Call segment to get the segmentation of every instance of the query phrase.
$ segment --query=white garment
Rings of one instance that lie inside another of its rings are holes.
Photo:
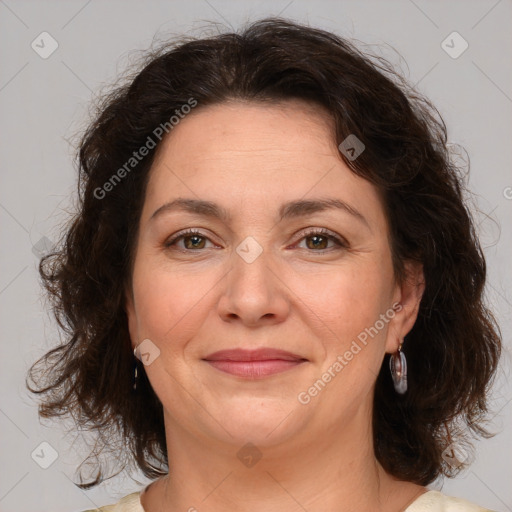
[[[419,496],[415,501],[410,504],[404,512],[494,512],[479,506],[463,499],[449,496],[435,490],[430,490]],[[128,495],[122,498],[118,503],[105,506],[95,510],[89,510],[83,512],[145,512],[140,502],[140,491]]]

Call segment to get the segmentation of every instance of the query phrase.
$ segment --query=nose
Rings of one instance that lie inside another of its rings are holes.
[[[247,326],[265,325],[282,322],[287,317],[290,307],[289,295],[290,291],[281,278],[278,271],[267,256],[265,251],[261,252],[255,259],[245,258],[243,252],[239,253],[234,251],[232,256],[233,264],[224,281],[224,287],[218,306],[218,311],[223,320],[232,322],[238,320]]]

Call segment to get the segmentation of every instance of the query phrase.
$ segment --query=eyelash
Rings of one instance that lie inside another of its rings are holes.
[[[349,246],[345,240],[335,235],[330,231],[324,228],[310,228],[304,232],[299,240],[299,242],[306,238],[311,237],[315,235],[319,235],[328,239],[336,243],[339,249],[347,249]],[[164,243],[165,248],[169,249],[179,240],[195,236],[209,240],[203,233],[194,229],[190,229],[180,233]],[[335,249],[330,247],[330,249],[312,250],[309,252],[325,253]],[[184,252],[194,252],[201,251],[201,249],[193,250],[195,249],[178,249]]]

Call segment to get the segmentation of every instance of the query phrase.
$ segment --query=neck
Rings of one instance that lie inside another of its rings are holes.
[[[411,483],[398,481],[385,472],[374,456],[371,423],[367,416],[371,411],[360,410],[343,428],[333,429],[313,438],[305,431],[302,438],[263,448],[247,448],[247,459],[236,456],[244,442],[229,445],[192,435],[166,416],[169,475],[154,485],[153,498],[146,497],[142,504],[147,512],[199,511],[203,510],[216,511],[235,510],[242,512],[273,511],[357,511],[364,510],[396,512],[405,508],[412,500],[427,489]],[[253,459],[258,453],[262,456],[254,465]]]

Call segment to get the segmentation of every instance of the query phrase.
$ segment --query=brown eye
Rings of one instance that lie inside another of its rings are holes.
[[[331,248],[328,247],[329,242],[334,242],[338,248],[347,248],[348,246],[347,242],[325,229],[315,229],[305,233],[301,240],[306,240],[306,248],[314,251],[312,252],[318,252],[327,251]]]
[[[180,233],[165,243],[165,247],[169,248],[176,245],[182,240],[184,241],[184,245],[182,247],[178,247],[178,249],[185,250],[196,250],[205,248],[205,244],[209,239],[202,234],[201,232],[193,230],[188,230],[188,231]]]
[[[185,247],[188,249],[194,249],[203,248],[204,244],[204,238],[198,235],[190,235],[188,236],[184,236],[180,237],[185,241]],[[186,241],[190,241],[189,245]],[[200,242],[202,241],[203,243]]]
[[[326,249],[328,243],[330,239],[327,237],[323,235],[312,235],[304,238],[307,240],[311,240],[311,244],[306,243],[307,246],[308,244],[308,248],[315,249]]]

